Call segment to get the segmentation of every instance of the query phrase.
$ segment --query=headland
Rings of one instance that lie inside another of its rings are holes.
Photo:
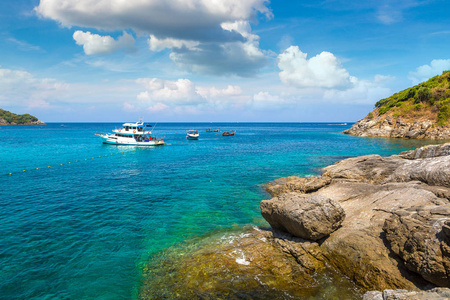
[[[434,77],[425,82],[397,93],[385,99],[378,101],[375,105],[375,109],[343,133],[357,136],[425,139],[441,140],[450,139],[450,71],[445,71],[442,75]]]
[[[41,121],[37,118],[29,114],[24,114],[20,115],[12,113],[8,111],[1,109],[0,110],[0,125],[45,125],[45,123]]]

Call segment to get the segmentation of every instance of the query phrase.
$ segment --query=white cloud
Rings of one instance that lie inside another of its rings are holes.
[[[269,19],[272,15],[267,5],[268,0],[178,0],[174,1],[158,0],[122,1],[99,0],[95,1],[89,0],[68,1],[52,0],[41,0],[35,11],[42,17],[49,18],[59,22],[64,26],[69,27],[73,26],[88,27],[107,30],[121,30],[125,28],[129,28],[144,34],[154,34],[158,36],[180,38],[187,35],[197,36],[195,40],[208,33],[207,28],[217,28],[221,23],[234,20],[246,20],[251,19],[258,13],[265,14]]]
[[[446,70],[450,70],[450,59],[436,59],[431,61],[430,65],[423,65],[417,68],[415,72],[410,72],[407,79],[411,80],[414,85],[418,84],[427,80],[434,76],[439,75],[444,71]]]
[[[110,36],[101,36],[97,34],[93,34],[90,32],[84,32],[79,30],[74,32],[73,37],[77,45],[82,45],[86,55],[107,54],[120,50],[124,50],[126,52],[130,52],[135,50],[134,41],[135,43],[133,36],[124,31],[122,36],[121,36],[116,40]]]
[[[252,107],[256,109],[260,109],[264,110],[268,109],[275,110],[285,108],[288,103],[292,104],[292,102],[288,101],[282,97],[278,95],[274,95],[268,92],[258,92],[257,94],[253,95],[252,103]]]
[[[195,41],[183,40],[171,38],[159,39],[153,35],[150,35],[150,38],[148,39],[149,49],[152,51],[158,52],[163,50],[167,48],[169,49],[174,48],[181,48],[186,47],[191,49],[194,48],[199,45],[199,42]]]
[[[237,75],[245,77],[253,76],[257,70],[264,66],[267,62],[267,58],[259,48],[259,36],[252,34],[250,24],[246,21],[238,21],[234,22],[228,22],[220,24],[223,30],[240,36],[242,38],[222,43],[201,43],[192,48],[185,47],[181,48],[172,48],[172,52],[169,57],[182,68],[195,72],[207,74],[222,75]]]
[[[242,89],[238,86],[236,86],[228,85],[226,89],[218,89],[214,87],[197,87],[196,92],[204,98],[206,99],[210,98],[214,98],[228,96],[234,96],[242,94]]]
[[[154,78],[152,79],[138,79],[137,82],[144,85],[148,90],[140,93],[137,97],[139,100],[143,100],[152,103],[159,103],[159,102],[167,104],[184,105],[194,105],[204,101],[202,97],[197,93],[194,83],[187,79],[179,79],[176,81],[171,81]]]
[[[190,71],[218,75],[233,74],[241,76],[253,76],[255,72],[266,64],[266,57],[259,48],[259,37],[251,33],[249,20],[255,20],[257,14],[262,14],[269,18],[273,16],[267,5],[269,0],[178,0],[174,1],[160,0],[119,1],[98,0],[93,4],[92,0],[65,1],[53,0],[41,0],[39,5],[35,9],[39,16],[52,19],[67,27],[76,26],[112,31],[121,30],[133,30],[139,35],[149,35],[148,41],[149,49],[153,51],[160,51],[167,48],[171,50],[170,58],[179,66]],[[109,36],[94,35],[81,32],[73,35],[79,45],[83,45],[86,54],[109,53],[116,50],[121,41],[115,41]],[[122,45],[122,49],[128,49]]]
[[[155,112],[153,113],[160,112],[165,112],[170,110],[170,108],[169,106],[159,102],[154,105],[149,107],[148,110],[151,112]]]
[[[70,87],[70,85],[50,78],[39,78],[30,73],[25,71],[7,69],[0,67],[0,104],[6,106],[15,106],[48,108],[51,101],[56,99],[63,92],[67,91]]]
[[[234,105],[242,101],[242,89],[238,86],[229,85],[222,89],[211,86],[197,86],[191,81],[187,79],[180,79],[173,81],[154,78],[139,78],[136,82],[146,88],[146,91],[141,92],[137,96],[138,103],[136,105],[144,106],[149,110],[153,112],[171,111],[174,112],[178,111],[181,112],[185,109],[195,107],[199,109],[222,109],[228,106]]]
[[[325,51],[307,60],[307,54],[302,52],[297,46],[291,46],[278,56],[278,66],[281,71],[279,74],[280,79],[285,85],[301,88],[306,88],[310,87],[344,89],[352,87],[356,79],[355,77],[350,76],[346,69],[344,69],[333,54]]]
[[[372,81],[366,80],[361,80],[355,79],[354,84],[350,89],[344,90],[329,89],[323,91],[323,100],[327,102],[335,102],[349,104],[375,104],[379,100],[387,97],[391,95],[392,93],[391,89],[384,86],[387,81],[393,80],[393,77],[388,76],[376,75]]]

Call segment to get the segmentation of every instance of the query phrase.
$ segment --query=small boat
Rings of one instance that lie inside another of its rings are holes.
[[[65,127],[65,125],[63,124],[59,125],[62,127]]]
[[[147,146],[154,146],[163,145],[166,143],[161,139],[153,138],[152,133],[149,129],[152,125],[145,125],[142,121],[134,123],[124,123],[122,129],[115,129],[112,134],[95,134],[101,137],[104,144],[119,145]]]
[[[186,138],[190,140],[197,140],[199,138],[199,134],[197,130],[188,130],[187,133]]]
[[[206,132],[219,132],[219,129],[213,129],[210,128],[206,129]]]
[[[223,132],[222,135],[223,136],[234,136],[236,131],[225,131],[227,132]]]

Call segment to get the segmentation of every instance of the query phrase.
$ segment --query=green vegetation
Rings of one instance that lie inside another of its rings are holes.
[[[20,125],[38,121],[38,119],[37,118],[33,116],[28,114],[18,115],[2,109],[0,109],[0,119],[4,120],[9,124],[13,123],[18,124]]]
[[[375,105],[378,110],[378,114],[382,115],[389,111],[394,111],[394,115],[408,117],[408,113],[412,111],[418,112],[431,111],[436,117],[436,123],[439,125],[445,125],[449,123],[450,119],[450,71],[444,71],[441,76],[436,76],[420,84],[397,93],[388,98],[378,101]]]

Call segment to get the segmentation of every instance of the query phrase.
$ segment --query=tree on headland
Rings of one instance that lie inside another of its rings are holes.
[[[29,114],[24,114],[20,115],[12,113],[8,111],[1,109],[0,110],[0,124],[5,125],[15,125],[13,124],[21,125],[32,124],[40,121],[35,117]]]

